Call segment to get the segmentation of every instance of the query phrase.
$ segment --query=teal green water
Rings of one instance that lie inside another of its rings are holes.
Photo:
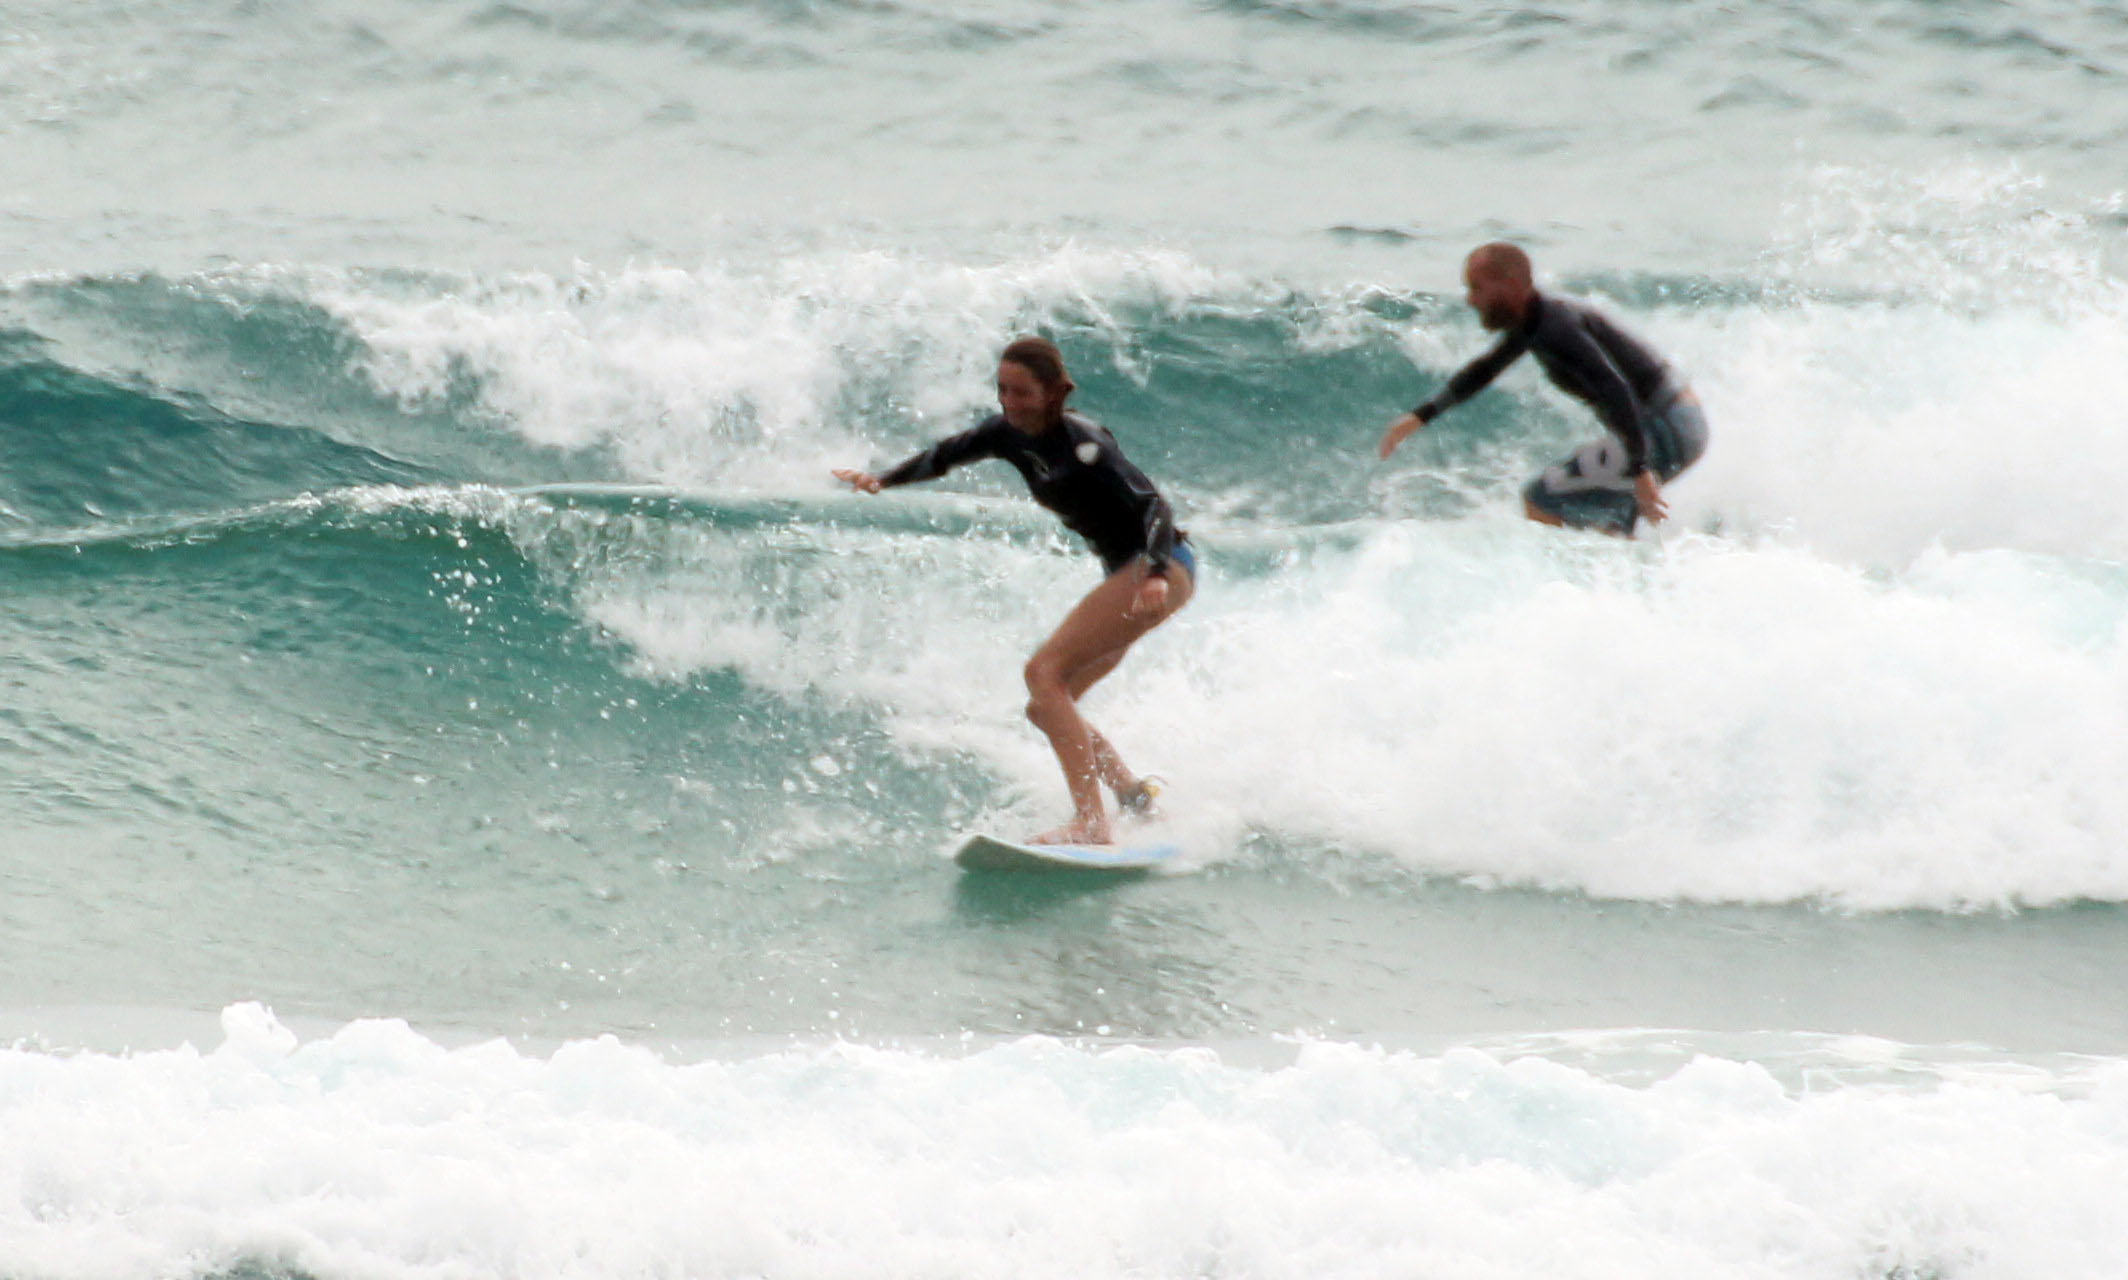
[[[1833,1031],[2088,1052],[2120,1043],[2120,1009],[2089,998],[2124,946],[2105,705],[2061,721],[2049,701],[2118,690],[2124,575],[2102,559],[1888,546],[1878,567],[1849,567],[1777,532],[1691,533],[1654,548],[1532,536],[1503,512],[1522,469],[1577,429],[1562,406],[1499,395],[1415,446],[1417,465],[1385,473],[1319,423],[1352,423],[1423,375],[1396,343],[1438,305],[1357,299],[1116,303],[1097,327],[1075,301],[1055,313],[1085,395],[1174,488],[1209,555],[1205,602],[1148,647],[1146,681],[1096,703],[1139,715],[1129,747],[1175,777],[1199,872],[1120,887],[965,879],[941,858],[958,829],[1033,821],[1055,801],[1050,763],[1016,713],[1016,662],[1090,570],[1001,477],[865,503],[813,486],[748,495],[744,464],[783,447],[755,412],[734,412],[699,484],[632,484],[626,436],[567,451],[517,438],[461,356],[433,395],[404,404],[380,393],[355,323],[269,294],[263,307],[155,281],[24,286],[21,309],[153,304],[196,341],[278,321],[287,340],[253,339],[268,380],[236,414],[219,365],[183,395],[69,366],[62,341],[23,334],[8,369],[8,753],[22,765],[7,793],[15,990],[22,1005],[196,1008],[256,997],[295,1017],[387,1012],[422,1022],[560,1036],[615,1029],[680,1037],[1044,1032],[1209,1039],[1301,1031],[1430,1043],[1454,1034],[1611,1025]],[[1638,647],[1741,686],[1663,719],[1575,685],[1635,677]],[[2003,685],[1922,713],[1946,617],[1979,629]],[[923,438],[891,362],[865,367],[833,392],[890,441]],[[1965,820],[2008,821],[2038,785],[2066,806],[2051,847],[2000,859]],[[1712,300],[1672,322],[1733,326],[1768,302]],[[1766,622],[1730,612],[1741,599],[1792,617],[1766,653]],[[1740,522],[1714,502],[1683,517],[1708,532]],[[1637,795],[1608,776],[1657,756]],[[2097,750],[2065,775],[2048,742]],[[1528,735],[1500,737],[1501,715],[1538,717]],[[1878,678],[1875,704],[1837,683]],[[1947,728],[1970,744],[1902,741]]]

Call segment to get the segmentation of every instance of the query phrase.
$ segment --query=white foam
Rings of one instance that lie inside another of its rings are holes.
[[[1797,547],[1690,538],[1641,549],[1531,529],[1503,515],[1457,525],[1379,525],[1350,550],[1322,549],[1265,578],[1223,577],[1217,535],[1205,537],[1208,579],[1197,604],[1149,639],[1086,701],[1089,714],[1138,767],[1166,774],[1199,842],[1230,849],[1250,829],[1389,855],[1431,873],[1636,898],[1779,902],[1818,898],[1860,908],[1962,907],[2128,899],[2128,757],[2117,728],[2128,713],[2128,594],[2111,571],[2004,553],[1931,552],[1891,577],[1827,561]],[[590,615],[635,646],[650,671],[731,667],[764,688],[875,709],[910,750],[968,752],[1046,811],[1062,803],[1053,760],[1021,716],[1020,664],[1093,576],[1082,560],[990,538],[816,530],[819,552],[800,560],[777,540],[707,539],[686,570],[628,568],[585,594]]]
[[[988,408],[989,359],[1012,333],[1058,321],[1109,328],[1127,365],[1133,334],[1116,314],[1136,307],[1136,319],[1275,307],[1281,288],[1224,276],[1177,254],[1065,248],[976,267],[904,254],[811,251],[763,264],[423,282],[409,290],[314,270],[282,279],[350,325],[364,345],[363,371],[380,391],[413,406],[459,396],[498,425],[542,446],[610,451],[627,477],[661,484],[825,490],[828,469],[891,458]],[[1623,313],[1691,374],[1713,421],[1710,454],[1671,494],[1683,525],[1778,531],[1829,556],[1898,565],[1938,543],[1958,550],[2000,547],[2053,554],[2128,557],[2128,527],[2116,510],[2128,486],[2128,436],[2111,428],[2128,387],[2128,291],[2105,269],[2089,226],[2055,217],[2037,244],[2025,186],[2007,180],[2009,195],[1981,181],[1975,224],[1912,234],[1885,222],[1903,187],[1846,214],[1863,224],[1821,228],[1776,273],[1820,274],[1827,259],[1869,283],[1875,298],[1797,290],[1792,301]],[[1383,322],[1365,310],[1366,289],[1327,294],[1297,340],[1308,348],[1382,341]],[[1466,350],[1425,327],[1402,336],[1406,346],[1443,368]],[[1501,383],[1508,393],[1552,402],[1564,417],[1587,417],[1524,369]],[[1503,441],[1518,472],[1547,450],[1524,441]],[[1366,446],[1373,422],[1351,424],[1356,454]],[[1457,471],[1501,465],[1474,452]],[[1883,246],[1928,245],[1925,261]]]
[[[1118,732],[1186,745],[1177,781],[1215,796],[1249,824],[1384,851],[1431,871],[1619,896],[1759,901],[1823,898],[1866,908],[2063,901],[2128,895],[2128,806],[2114,782],[2127,764],[2116,728],[2128,706],[2128,659],[2116,596],[2105,614],[2058,629],[2004,605],[1994,572],[2039,585],[2012,566],[1938,555],[1891,585],[1793,550],[1692,542],[1639,563],[1597,546],[1587,568],[1548,580],[1528,561],[1543,533],[1505,530],[1491,546],[1412,529],[1385,531],[1350,559],[1316,564],[1306,590],[1270,582],[1210,603],[1187,652],[1146,676]]]
[[[380,393],[410,407],[449,404],[537,446],[610,455],[621,477],[658,484],[824,493],[829,468],[885,462],[989,408],[989,360],[1014,332],[1047,326],[1104,331],[1127,374],[1151,377],[1135,352],[1141,339],[1186,316],[1271,316],[1290,320],[1292,350],[1305,356],[1393,342],[1439,373],[1476,351],[1479,334],[1462,324],[1392,324],[1375,312],[1381,285],[1334,285],[1294,294],[1286,284],[1237,276],[1174,251],[1097,249],[1066,243],[1012,258],[969,260],[797,244],[759,246],[749,262],[498,276],[407,276],[264,265],[185,278],[174,287],[240,311],[266,299],[311,302],[350,328],[359,372]],[[1874,177],[1827,169],[1804,181],[1791,235],[1751,268],[1775,286],[1765,302],[1615,308],[1690,374],[1713,420],[1709,456],[1670,492],[1683,525],[1783,534],[1832,557],[1898,566],[1931,546],[2128,557],[2118,495],[2128,491],[2128,436],[2111,428],[2128,386],[2128,289],[2107,262],[2110,232],[2087,216],[2051,210],[2043,184],[2020,173],[1955,169]],[[1510,485],[1558,447],[1518,429],[1447,462],[1440,486],[1467,491],[1474,480],[1507,506]],[[197,350],[174,368],[126,336],[124,360],[76,333],[70,357],[195,391]],[[1488,394],[1544,403],[1557,418],[1597,427],[1525,362]],[[1269,347],[1236,354],[1265,385],[1305,394]],[[1160,478],[1206,511],[1237,500],[1188,474]],[[241,380],[216,376],[211,395],[243,412]],[[1367,451],[1379,421],[1346,423],[1356,460]],[[72,335],[82,324],[39,314],[38,324]],[[1349,510],[1368,508],[1361,467]]]
[[[1793,538],[1842,558],[1898,562],[1936,544],[1962,549],[1999,547],[2064,555],[2128,556],[2128,525],[2119,516],[2120,495],[2128,490],[2128,440],[2117,428],[2117,406],[2128,393],[2128,306],[2053,316],[2024,312],[1960,315],[1900,306],[1802,304],[1793,309],[1735,313],[1659,328],[1664,341],[1690,353],[1713,426],[1713,443],[1702,465],[1672,488],[1677,512],[1689,525],[1719,517],[1730,528],[1783,528]]]
[[[1779,527],[1811,546],[1842,557],[1901,563],[1936,543],[1958,549],[2003,548],[2072,556],[2128,557],[2128,524],[2118,512],[2128,481],[2128,436],[2116,429],[2128,382],[2128,285],[2107,262],[2117,235],[2049,202],[2045,183],[2014,168],[1953,167],[1906,173],[1862,173],[1833,169],[1813,174],[1795,208],[1792,242],[1779,245],[1768,265],[1797,288],[1794,302],[1722,311],[1663,312],[1645,324],[1693,372],[1713,423],[1710,453],[1675,495],[1688,521],[1717,516],[1737,528]]]
[[[1637,1083],[1551,1060],[1464,1048],[1433,1057],[1317,1042],[1276,1068],[1236,1065],[1201,1047],[1081,1047],[1035,1038],[957,1054],[839,1045],[679,1062],[607,1037],[530,1054],[498,1041],[449,1050],[393,1021],[363,1021],[303,1043],[256,1005],[225,1010],[219,1047],[116,1055],[0,1051],[0,1268],[55,1279],[211,1272],[247,1263],[325,1276],[1088,1277],[1145,1275],[1715,1277],[2106,1275],[2128,1254],[2118,1200],[2128,1181],[2128,1066],[2115,1062],[2007,1073],[1913,1071],[1897,1085],[1820,1070],[1799,1090],[1755,1062],[1702,1056]]]
[[[960,426],[990,402],[991,363],[1004,341],[1065,311],[1075,324],[1115,328],[1110,308],[1132,302],[1161,307],[1214,289],[1215,274],[1171,252],[1094,252],[1067,244],[1023,259],[979,266],[906,255],[857,251],[796,253],[748,268],[585,270],[571,279],[529,275],[394,292],[371,280],[311,272],[305,292],[352,327],[365,346],[364,371],[380,390],[411,405],[469,396],[495,423],[543,446],[612,449],[631,478],[658,483],[827,488],[830,467],[869,465],[877,452],[907,449],[907,442],[883,443],[910,419]]]

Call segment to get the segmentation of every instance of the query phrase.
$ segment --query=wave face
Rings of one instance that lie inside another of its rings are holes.
[[[353,704],[404,703],[404,689],[341,677],[403,665],[447,703],[482,701],[407,653],[409,642],[556,715],[554,736],[596,738],[610,709],[586,687],[641,705],[709,700],[690,732],[754,699],[794,744],[868,738],[905,774],[960,774],[982,796],[1049,799],[1051,764],[1018,717],[1017,663],[1087,578],[1087,567],[1003,476],[982,471],[864,503],[836,501],[823,477],[833,464],[887,462],[983,411],[984,352],[1019,328],[1060,335],[1085,401],[1172,492],[1211,561],[1213,590],[1096,700],[1122,739],[1147,743],[1227,856],[1260,839],[1385,857],[1413,872],[1624,898],[1946,909],[2123,898],[2119,772],[2125,541],[2111,496],[2128,485],[2128,454],[2108,426],[2121,329],[2110,294],[1972,314],[1898,295],[1841,298],[1586,282],[1694,372],[1721,444],[1677,492],[1676,530],[1643,546],[1534,535],[1511,517],[1522,478],[1591,432],[1581,411],[1520,372],[1379,466],[1367,454],[1374,422],[1445,376],[1483,337],[1438,298],[1282,289],[1168,256],[1064,252],[987,268],[868,253],[731,269],[480,280],[311,272],[37,283],[17,289],[6,393],[8,572],[62,615],[123,580],[135,610],[193,620],[238,655],[263,631],[315,673],[252,712],[316,723],[315,687]],[[124,359],[172,321],[199,344],[244,341],[271,361]],[[82,616],[33,622],[54,671],[102,646]],[[940,839],[955,818],[935,811],[888,841]],[[480,733],[486,714],[419,722],[423,732]],[[864,822],[905,821],[898,801],[854,801]],[[316,612],[323,574],[345,606]]]
[[[623,1027],[710,1036],[809,1030],[1214,1036],[1302,1028],[1514,1027],[1541,991],[1584,1018],[1743,1030],[1796,1015],[1791,983],[1857,948],[1883,966],[1934,965],[1926,992],[1815,990],[1805,1024],[2050,1045],[2053,1019],[2105,1039],[2080,1006],[2128,926],[2120,722],[2128,707],[2128,574],[2111,499],[2128,461],[2105,425],[2120,303],[2103,284],[1979,311],[1934,296],[1596,277],[1575,283],[1678,354],[1711,405],[1719,447],[1675,489],[1675,525],[1635,545],[1533,530],[1517,514],[1522,478],[1590,433],[1584,414],[1523,370],[1380,464],[1369,455],[1377,423],[1447,375],[1484,337],[1442,297],[1282,285],[1160,253],[1071,249],[990,265],[837,250],[743,267],[491,276],[286,269],[21,281],[9,296],[4,636],[19,658],[4,747],[34,770],[2,799],[23,882],[44,905],[23,927],[43,1003],[189,1005],[230,979],[295,1015],[376,999],[403,1016],[567,1034]],[[984,411],[988,351],[1027,328],[1058,335],[1093,410],[1175,498],[1207,561],[1203,595],[1096,693],[1090,712],[1139,765],[1165,774],[1202,873],[1153,900],[1087,973],[989,954],[992,929],[1030,929],[1068,951],[1113,922],[1104,899],[957,886],[937,855],[960,829],[1054,821],[1056,766],[1021,716],[1020,664],[1095,571],[1008,475],[981,469],[865,501],[834,490],[830,466],[888,462]],[[1424,999],[1369,957],[1406,950],[1411,920],[1427,920],[1450,966],[1492,926],[1546,939],[1487,984]],[[1260,918],[1278,900],[1339,922],[1297,955]],[[144,973],[129,939],[172,931],[190,944]],[[1573,966],[1583,948],[1647,961],[1638,980]],[[1842,459],[1900,458],[1896,482],[1869,490]],[[2000,453],[2012,392],[2028,401],[2017,463]],[[1718,942],[1736,928],[1763,932],[1748,967]],[[1675,983],[1681,957],[1708,963],[1709,985]]]

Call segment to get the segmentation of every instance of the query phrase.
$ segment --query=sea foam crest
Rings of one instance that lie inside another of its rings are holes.
[[[1406,316],[1379,285],[1293,286],[1227,275],[1180,254],[1063,248],[977,266],[898,253],[796,249],[734,265],[486,278],[259,267],[176,281],[20,282],[7,298],[69,364],[115,382],[135,378],[240,415],[310,425],[394,455],[539,477],[538,453],[490,456],[474,442],[485,433],[570,455],[547,463],[558,475],[771,491],[826,491],[828,469],[894,458],[989,409],[990,362],[1002,341],[1026,328],[1065,332],[1102,388],[1083,407],[1132,433],[1134,457],[1197,512],[1252,511],[1305,520],[1514,508],[1520,481],[1601,428],[1525,366],[1379,466],[1369,456],[1383,420],[1444,379],[1488,341],[1456,303],[1434,298]],[[1673,357],[1705,401],[1713,430],[1708,457],[1669,491],[1681,525],[1753,536],[1773,531],[1824,554],[1894,568],[1933,546],[2124,557],[2128,542],[2113,496],[2128,489],[2128,444],[2109,427],[2128,388],[2128,300],[2092,217],[2040,217],[2025,184],[1981,185],[1942,244],[1889,220],[1898,192],[1795,215],[1807,230],[1764,265],[1771,285],[1742,295],[1638,295],[1597,280],[1586,290]],[[382,401],[351,406],[340,380],[351,375]],[[175,333],[186,342],[180,368],[158,355]],[[395,422],[377,411],[393,405],[422,412]],[[1443,507],[1412,495],[1466,494]],[[1850,286],[1811,284],[1829,271]]]
[[[355,280],[316,280],[310,295],[350,325],[368,350],[363,369],[379,388],[409,404],[468,396],[494,421],[544,446],[612,449],[631,478],[668,483],[732,482],[747,487],[818,483],[827,467],[864,459],[871,436],[911,421],[960,424],[987,403],[995,351],[1016,332],[1066,317],[1075,326],[1120,331],[1113,307],[1134,302],[1160,308],[1215,289],[1215,274],[1169,252],[1107,253],[1066,246],[1044,256],[986,266],[957,265],[877,252],[793,255],[758,267],[642,268],[564,278],[520,276],[410,294],[387,293]]]
[[[1639,1084],[1559,1063],[1465,1047],[1434,1057],[1315,1042],[1278,1068],[1235,1065],[1206,1049],[1078,1046],[1037,1038],[954,1053],[841,1045],[683,1062],[605,1037],[533,1054],[499,1040],[447,1049],[395,1021],[363,1021],[304,1043],[256,1006],[226,1010],[222,1045],[124,1055],[1,1051],[0,1258],[11,1272],[61,1278],[265,1267],[317,1275],[1094,1276],[1227,1273],[1306,1277],[1406,1274],[1703,1277],[2104,1274],[2128,1249],[2116,1201],[2128,1168],[2128,1079],[2119,1063],[1996,1074],[1911,1072],[1896,1086],[1822,1075],[1798,1091],[1755,1062],[1703,1057]]]
[[[1350,493],[1305,494],[1300,509],[1356,514],[1396,499],[1394,485],[1370,498],[1370,443],[1397,401],[1368,410],[1323,384],[1326,352],[1349,349],[1376,368],[1411,359],[1410,395],[1438,382],[1486,341],[1456,308],[1426,310],[1400,324],[1379,311],[1380,290],[1352,287],[1296,294],[1282,284],[1228,277],[1179,255],[1066,249],[988,266],[952,265],[894,253],[796,254],[766,266],[478,280],[401,292],[350,279],[311,284],[312,297],[360,338],[363,376],[405,405],[456,403],[540,446],[609,453],[630,480],[817,491],[828,468],[897,455],[989,408],[990,360],[1017,330],[1060,327],[1095,335],[1126,376],[1090,411],[1171,432],[1228,433],[1258,466],[1177,436],[1168,448],[1197,467],[1144,457],[1167,485],[1216,511],[1275,469],[1333,483],[1293,448],[1351,449]],[[1894,568],[1933,546],[2128,557],[2114,495],[2128,491],[2128,442],[2109,427],[2128,388],[2128,292],[2099,256],[2088,220],[2034,221],[1992,206],[1918,262],[1899,229],[1857,213],[1790,252],[1798,281],[1827,261],[1870,276],[1865,291],[1779,290],[1745,301],[1617,303],[1596,294],[1677,361],[1707,404],[1713,436],[1707,458],[1670,492],[1682,526],[1754,534],[1773,531],[1835,557]],[[1517,481],[1599,426],[1529,369],[1518,369],[1477,405],[1436,427],[1407,462],[1440,471],[1435,483],[1510,509]],[[1188,374],[1232,389],[1233,404],[1173,406],[1146,380],[1175,373],[1142,352],[1178,341]],[[1188,326],[1219,315],[1270,321],[1231,349]],[[1505,413],[1510,423],[1494,440],[1470,440],[1471,423]]]
[[[2116,781],[2128,767],[2117,728],[2128,712],[2128,584],[2115,569],[2005,553],[1928,553],[1888,578],[1788,547],[1692,538],[1646,552],[1528,529],[1504,516],[1493,522],[1384,525],[1261,574],[1228,570],[1220,530],[1202,535],[1206,579],[1197,602],[1149,639],[1085,701],[1087,713],[1139,768],[1164,773],[1207,849],[1236,849],[1249,831],[1390,856],[1428,873],[1633,898],[1755,902],[1826,901],[1867,909],[1990,907],[2128,898],[2128,808]],[[579,606],[661,675],[728,667],[764,689],[873,709],[908,751],[972,754],[1041,809],[1060,792],[1053,759],[1021,718],[1020,665],[1088,579],[1078,562],[1030,544],[855,527],[670,543],[671,560],[622,562],[580,583]]]
[[[2090,209],[2061,208],[2041,181],[2017,170],[1957,168],[1888,175],[1833,170],[1817,175],[1792,213],[1795,229],[1763,264],[1795,293],[1755,307],[1661,313],[1651,326],[1695,374],[1714,425],[1708,458],[1675,492],[1688,518],[1718,518],[1731,528],[1778,528],[1827,553],[1895,564],[1937,543],[1959,549],[2004,548],[2071,556],[2128,557],[2128,530],[2113,496],[2128,487],[2128,440],[2114,427],[2128,383],[2128,290],[2115,232]]]

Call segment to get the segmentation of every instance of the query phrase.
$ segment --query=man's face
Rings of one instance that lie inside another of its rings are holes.
[[[1514,281],[1478,262],[1465,263],[1464,278],[1468,303],[1477,314],[1484,328],[1491,331],[1501,331],[1513,326],[1520,318],[1521,291]]]

